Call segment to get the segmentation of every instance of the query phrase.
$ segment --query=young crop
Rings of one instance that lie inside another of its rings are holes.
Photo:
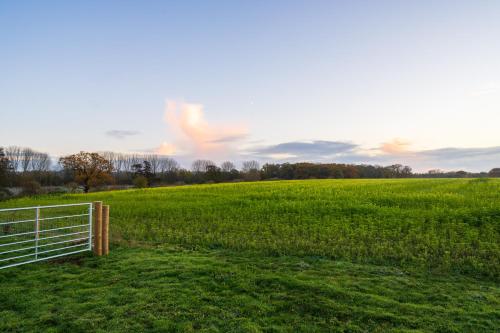
[[[273,255],[312,255],[362,262],[417,266],[434,271],[455,272],[499,278],[500,269],[500,181],[494,180],[483,181],[463,179],[402,179],[398,180],[313,180],[204,185],[43,197],[13,200],[2,204],[12,206],[102,200],[111,205],[111,242],[137,246],[157,244],[181,245],[190,248],[224,248],[236,250],[252,250]]]

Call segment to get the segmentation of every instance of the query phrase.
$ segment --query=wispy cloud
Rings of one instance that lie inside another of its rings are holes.
[[[239,133],[241,134],[230,135],[225,137],[221,137],[217,139],[210,141],[210,143],[233,143],[233,142],[245,140],[247,137],[247,133]]]
[[[353,153],[358,146],[354,144],[346,142],[330,141],[326,141],[316,140],[318,141],[302,142],[298,141],[294,142],[281,143],[276,145],[256,147],[250,151],[253,155],[265,158],[266,157],[277,159],[291,159],[298,158],[307,159],[305,158],[320,159],[329,158],[340,155],[340,154]]]
[[[248,132],[245,126],[240,124],[216,124],[210,123],[205,119],[204,106],[201,104],[171,101],[166,101],[164,119],[174,136],[174,143],[163,143],[158,151],[164,150],[175,151],[188,155],[196,156],[198,158],[216,158],[228,155],[235,150],[235,145],[246,139]]]
[[[420,169],[425,169],[440,168],[448,170],[458,170],[458,169],[470,171],[487,171],[495,167],[500,167],[500,146],[493,147],[459,148],[453,147],[419,151],[415,153],[415,157],[409,160],[409,164],[413,164]]]
[[[495,147],[477,148],[445,148],[430,150],[425,150],[418,153],[422,155],[430,157],[442,157],[454,159],[481,158],[480,157],[496,156],[500,158],[500,145]]]
[[[105,133],[105,134],[110,137],[112,137],[118,139],[123,139],[131,136],[135,136],[140,134],[140,132],[139,131],[131,130],[110,130]]]

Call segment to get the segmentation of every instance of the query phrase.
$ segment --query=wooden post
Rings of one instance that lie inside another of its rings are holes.
[[[102,256],[102,202],[97,200],[94,204],[94,248],[93,253],[98,256]]]
[[[103,208],[102,213],[102,254],[104,255],[108,255],[109,253],[109,205],[105,205],[101,208]]]

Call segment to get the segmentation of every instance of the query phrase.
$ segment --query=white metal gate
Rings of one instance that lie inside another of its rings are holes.
[[[0,209],[0,269],[11,267],[92,250],[92,203],[73,204]]]

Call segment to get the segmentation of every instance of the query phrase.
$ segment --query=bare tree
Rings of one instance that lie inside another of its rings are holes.
[[[23,148],[21,154],[21,168],[23,172],[26,172],[30,170],[31,162],[32,158],[35,153],[32,149],[28,148]]]
[[[50,157],[48,154],[39,152],[33,152],[33,154],[30,160],[29,169],[29,170],[37,172],[41,172],[48,171],[50,168],[51,162]]]
[[[142,163],[144,160],[142,156],[141,155],[133,154],[131,156],[130,154],[131,165],[132,163],[132,168],[133,170],[133,166],[138,164],[142,164]]]
[[[178,170],[179,168],[180,167],[178,162],[173,159],[169,157],[164,157],[160,158],[160,164],[159,169],[160,167],[160,172],[163,173],[174,172]]]
[[[254,160],[250,160],[252,161],[247,161],[243,162],[242,172],[243,172],[245,180],[252,181],[260,180],[260,171],[259,173],[260,166],[258,162]]]
[[[226,161],[221,164],[221,170],[224,172],[231,172],[234,168],[235,170],[235,165],[231,162],[230,161]]]
[[[121,156],[122,160],[122,162],[123,170],[128,172],[132,170],[132,165],[134,164],[133,157],[130,155],[125,154]]]
[[[9,161],[10,165],[12,171],[17,172],[20,170],[21,163],[22,149],[21,147],[15,146],[10,146],[5,149],[5,153],[6,157]]]
[[[192,171],[198,173],[203,173],[207,171],[211,166],[215,166],[215,164],[213,161],[209,160],[195,160],[192,164]]]
[[[260,166],[258,162],[254,160],[250,160],[252,161],[244,161],[243,163],[242,172],[247,173],[251,171],[258,171],[260,168]]]
[[[117,172],[121,171],[121,168],[118,167],[120,159],[120,154],[114,152],[108,151],[103,151],[105,152],[100,152],[99,154],[112,163],[114,171],[118,171]]]
[[[151,169],[152,174],[155,175],[159,172],[160,166],[160,160],[157,154],[150,154],[149,155],[145,155],[143,159],[148,162],[150,163]]]
[[[120,158],[121,160],[120,165],[122,170],[128,172],[134,171],[133,170],[133,165],[138,164],[143,162],[143,160],[140,156],[133,154],[120,154]]]
[[[115,155],[114,162],[113,160],[115,170],[119,173],[123,171],[124,169],[124,158],[123,154],[120,153]]]

